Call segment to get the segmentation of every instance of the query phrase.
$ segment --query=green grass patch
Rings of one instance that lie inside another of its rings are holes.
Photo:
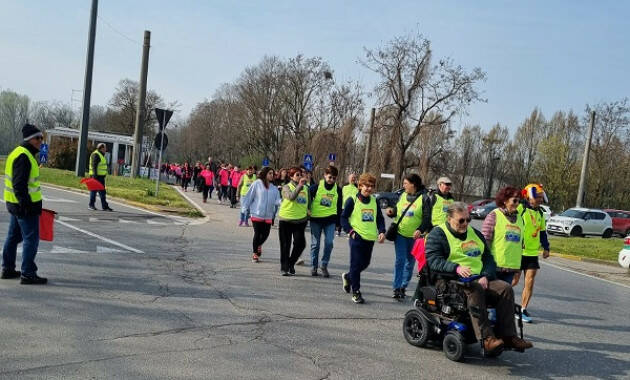
[[[199,217],[203,216],[198,210],[191,205],[175,190],[170,186],[165,184],[161,184],[158,198],[154,196],[155,188],[155,182],[144,178],[133,178],[114,176],[107,176],[106,182],[107,192],[108,196],[123,199],[139,205],[151,206],[147,208],[155,208],[174,213],[191,217]],[[41,182],[65,187],[86,190],[85,185],[79,183],[80,179],[71,171],[48,168],[40,168],[40,174]],[[5,164],[5,160],[0,158],[0,174],[4,174]]]
[[[551,252],[578,256],[616,262],[618,258],[618,253],[624,247],[623,239],[617,238],[604,239],[597,237],[584,238],[576,237],[549,237],[550,242]]]

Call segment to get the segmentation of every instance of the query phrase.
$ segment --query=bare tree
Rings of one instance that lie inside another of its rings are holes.
[[[380,78],[375,90],[382,108],[383,106],[394,110],[388,123],[399,132],[396,143],[399,153],[396,171],[399,179],[403,176],[407,152],[418,136],[423,128],[447,124],[455,114],[462,112],[472,103],[483,100],[476,88],[477,83],[485,80],[486,75],[479,67],[468,72],[448,58],[440,59],[437,64],[432,65],[432,53],[429,40],[419,34],[394,38],[386,46],[373,50],[365,48],[365,58],[360,61],[365,67],[376,73]]]

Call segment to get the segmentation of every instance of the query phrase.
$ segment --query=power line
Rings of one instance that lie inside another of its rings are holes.
[[[128,40],[133,43],[138,44],[136,45],[142,46],[143,44],[136,40],[128,36],[114,27],[111,23],[104,19],[100,16],[97,18],[101,21],[108,27],[113,31],[122,37]]]

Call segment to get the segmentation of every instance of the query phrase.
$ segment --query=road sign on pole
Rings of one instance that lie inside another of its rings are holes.
[[[48,144],[44,143],[42,143],[40,147],[39,157],[40,159],[40,163],[45,163],[47,162],[48,152]]]
[[[168,139],[164,133],[164,138],[161,137],[165,130],[166,126],[172,115],[174,111],[155,108],[156,115],[159,123],[160,135],[159,133],[160,138],[159,156],[158,162],[155,197],[157,197],[159,192],[159,185],[161,173],[161,165],[163,149],[165,148],[165,143],[168,144]]]
[[[269,159],[266,157],[265,157],[262,162],[262,166],[265,167],[269,167],[270,163]]]
[[[330,153],[328,156],[328,161],[335,162],[336,160],[336,153]]]

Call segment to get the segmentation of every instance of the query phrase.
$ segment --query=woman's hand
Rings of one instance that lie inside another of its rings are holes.
[[[456,273],[461,277],[465,278],[470,277],[472,273],[470,268],[465,266],[459,265],[456,269]]]
[[[385,238],[385,234],[383,233],[379,233],[378,238],[378,242],[382,244],[384,242]]]
[[[389,217],[395,217],[393,208],[390,207],[386,209],[386,215]]]
[[[416,239],[416,240],[421,238],[422,236],[421,232],[418,230],[417,229],[414,233],[413,238]]]
[[[483,289],[487,289],[488,287],[488,281],[487,277],[484,276],[478,280],[478,282],[482,287]]]

